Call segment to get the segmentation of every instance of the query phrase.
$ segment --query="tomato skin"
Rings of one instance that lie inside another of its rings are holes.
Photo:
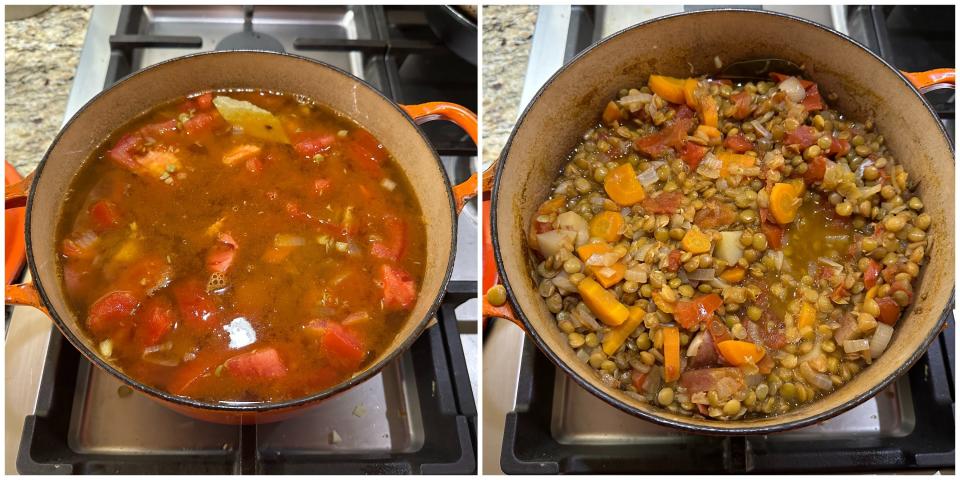
[[[684,328],[689,329],[698,324],[705,321],[708,322],[713,318],[714,312],[724,303],[718,294],[713,293],[702,296],[690,301],[686,300],[677,301],[675,307],[674,317]]]
[[[232,375],[247,379],[255,380],[260,379],[272,379],[282,377],[287,373],[287,369],[282,359],[276,349],[268,347],[241,354],[228,359],[224,364],[225,369]]]
[[[171,288],[180,318],[184,321],[185,325],[196,330],[206,331],[211,329],[217,308],[212,299],[207,295],[205,287],[197,280],[192,279],[175,285]]]
[[[412,305],[416,297],[416,291],[414,282],[411,276],[404,270],[386,265],[382,265],[380,272],[381,281],[383,286],[384,300],[384,307],[391,309],[407,309]]]
[[[107,335],[120,328],[130,326],[134,320],[132,315],[140,304],[140,300],[132,293],[127,291],[113,291],[102,296],[91,305],[88,311],[87,326],[94,335],[99,336]]]
[[[135,341],[142,347],[148,347],[158,344],[174,327],[176,319],[172,304],[166,298],[160,297],[152,297],[144,302],[137,314],[137,325],[134,337]]]
[[[723,143],[726,148],[737,153],[742,153],[756,149],[754,146],[744,135],[737,133],[739,134],[728,136]]]
[[[90,216],[94,223],[94,230],[99,233],[110,229],[118,225],[121,215],[119,208],[115,203],[108,200],[100,200],[91,205],[89,210]]]
[[[842,156],[846,155],[849,151],[851,147],[849,141],[843,139],[839,139],[834,136],[831,140],[831,145],[827,153],[832,156]]]
[[[206,258],[206,265],[208,270],[212,272],[226,272],[231,265],[235,257],[237,250],[237,244],[233,237],[228,234],[221,233],[216,244],[208,250]]]
[[[877,278],[879,277],[880,269],[880,265],[875,261],[871,259],[868,259],[868,267],[864,274],[864,284],[868,289],[873,287],[877,282]]]

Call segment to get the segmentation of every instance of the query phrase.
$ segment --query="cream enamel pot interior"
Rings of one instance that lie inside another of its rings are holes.
[[[904,75],[854,41],[822,26],[787,15],[745,10],[710,10],[664,17],[624,30],[591,47],[557,72],[535,96],[517,123],[497,164],[492,194],[489,241],[501,281],[506,287],[509,305],[495,307],[484,301],[484,316],[512,317],[557,366],[585,389],[627,413],[661,424],[699,433],[730,434],[764,434],[808,425],[842,413],[871,397],[903,373],[924,353],[928,345],[940,332],[952,303],[954,283],[954,155],[950,140],[936,116]],[[916,301],[905,313],[885,354],[843,386],[819,400],[776,417],[722,422],[681,416],[634,400],[619,390],[605,387],[590,367],[576,357],[556,325],[533,280],[525,233],[536,208],[549,195],[550,187],[583,132],[598,122],[603,107],[619,90],[643,84],[651,73],[680,77],[717,73],[716,56],[725,64],[763,58],[781,58],[805,67],[805,75],[817,83],[832,107],[855,119],[874,118],[889,147],[904,163],[912,178],[919,179],[919,193],[934,221],[929,233],[933,238],[928,260],[917,283]],[[915,74],[920,83],[933,79]]]
[[[477,176],[452,188],[437,154],[415,123],[441,118],[460,124],[476,142],[476,116],[463,107],[447,103],[430,103],[412,106],[398,106],[367,84],[349,74],[328,65],[292,55],[249,51],[229,51],[192,55],[157,64],[125,78],[87,103],[61,130],[35,172],[22,183],[6,188],[6,208],[27,203],[26,232],[28,262],[34,283],[6,287],[6,304],[32,305],[47,312],[70,342],[95,364],[137,390],[184,414],[221,423],[258,423],[281,420],[370,378],[392,359],[407,349],[427,326],[441,300],[453,266],[456,240],[456,217],[466,199],[476,194]],[[423,213],[427,234],[427,261],[424,280],[409,320],[392,343],[367,368],[344,383],[305,398],[290,401],[236,404],[203,402],[170,394],[132,379],[104,359],[78,325],[81,320],[67,306],[56,263],[55,230],[64,195],[81,164],[112,132],[143,112],[172,99],[201,91],[232,88],[256,88],[306,96],[349,116],[370,131],[389,150],[412,185]]]

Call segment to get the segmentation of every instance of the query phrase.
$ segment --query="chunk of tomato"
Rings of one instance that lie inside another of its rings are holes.
[[[358,336],[341,325],[333,322],[326,322],[324,326],[324,331],[322,339],[322,345],[332,363],[338,368],[345,371],[354,371],[359,368],[364,357],[365,353],[362,343]]]
[[[136,331],[134,335],[135,340],[141,347],[148,347],[158,344],[174,327],[176,319],[171,302],[163,297],[152,297],[145,301],[137,314],[137,319]]]
[[[735,119],[742,120],[748,117],[751,111],[751,97],[750,93],[743,91],[745,92],[740,92],[731,96],[730,99],[733,103],[735,107],[734,109],[733,116]]]
[[[388,265],[382,265],[380,273],[381,281],[383,286],[384,302],[385,307],[389,309],[407,309],[412,305],[416,297],[416,290],[413,278],[408,273],[401,269],[392,267]]]
[[[217,307],[213,300],[207,295],[205,287],[201,282],[195,279],[189,279],[172,287],[172,292],[180,317],[188,327],[196,330],[205,331],[211,328],[217,311]]]
[[[178,131],[178,124],[176,119],[171,119],[167,121],[149,124],[141,128],[140,133],[145,137],[152,138],[156,140],[168,140],[174,137]]]
[[[107,152],[108,159],[125,168],[132,170],[138,167],[138,163],[134,160],[134,156],[143,152],[144,144],[142,136],[138,133],[134,133],[125,135],[119,139],[112,149]]]
[[[691,172],[697,169],[700,162],[709,150],[707,146],[702,146],[692,142],[686,142],[680,151],[680,155],[685,164],[689,165]]]
[[[140,304],[140,300],[132,293],[127,291],[112,291],[102,296],[91,305],[88,311],[87,326],[94,335],[100,336],[107,335],[120,328],[132,325],[134,312]]]
[[[806,172],[804,174],[804,180],[809,184],[815,183],[823,180],[827,167],[827,159],[822,156],[818,156],[808,163]]]
[[[226,272],[231,265],[235,257],[238,247],[238,245],[231,235],[227,233],[221,233],[218,238],[218,242],[208,250],[206,258],[206,265],[208,270],[212,272]]]
[[[94,225],[94,230],[99,233],[110,229],[118,225],[121,217],[120,209],[114,202],[103,199],[96,202],[90,207],[89,212]]]
[[[382,165],[387,160],[387,154],[382,144],[377,140],[368,131],[361,129],[357,129],[350,133],[349,140],[345,147],[349,160],[359,169],[363,172],[372,177],[378,179],[383,176]]]
[[[873,287],[877,282],[880,272],[880,265],[875,261],[871,259],[868,259],[868,267],[864,273],[864,284],[868,289]]]
[[[374,243],[371,249],[371,254],[378,258],[387,260],[396,261],[402,256],[406,246],[406,226],[404,221],[400,218],[393,215],[387,215],[384,219],[384,240]]]
[[[878,320],[888,325],[892,326],[896,324],[899,318],[901,311],[900,307],[892,297],[882,297],[875,300],[879,307],[880,313]]]
[[[250,380],[265,379],[273,379],[281,377],[287,373],[287,369],[281,357],[275,348],[269,347],[259,349],[232,357],[224,363],[224,367],[232,375]]]
[[[213,106],[213,98],[214,96],[212,92],[207,92],[193,99],[198,109],[202,111],[210,110]]]
[[[813,127],[804,125],[797,128],[794,131],[787,134],[784,141],[785,145],[798,145],[804,149],[814,144],[817,140],[816,131]]]
[[[738,133],[739,134],[728,136],[724,142],[724,146],[728,149],[737,153],[742,153],[755,149],[754,145],[744,136]]]
[[[304,157],[311,158],[316,155],[330,149],[335,140],[335,136],[331,134],[316,132],[300,134],[297,141],[293,146],[294,150],[300,155]]]
[[[214,112],[210,113],[206,112],[197,113],[183,124],[183,128],[186,134],[192,136],[196,136],[209,133],[219,126],[222,122],[222,118],[218,113]]]

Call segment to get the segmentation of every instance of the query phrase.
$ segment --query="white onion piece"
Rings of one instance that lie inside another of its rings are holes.
[[[820,262],[832,267],[839,269],[844,269],[842,265],[828,258],[824,257],[819,257],[818,259]]]
[[[704,281],[709,281],[715,278],[715,268],[706,268],[704,269],[698,269],[691,272],[686,275],[689,280]]]
[[[615,275],[616,274],[616,270],[610,267],[604,267],[599,270],[598,274],[603,277],[611,277]]]
[[[719,178],[722,166],[722,161],[717,158],[712,152],[708,152],[703,158],[697,170],[697,172],[705,177],[713,179]]]
[[[829,390],[833,388],[833,383],[828,375],[816,372],[806,361],[800,365],[800,375],[809,383],[820,390]]]
[[[688,347],[686,354],[687,357],[695,357],[697,354],[704,340],[703,337],[705,333],[701,330],[691,341]]]
[[[854,340],[845,340],[843,343],[844,351],[847,353],[854,353],[864,351],[870,349],[869,341],[866,339],[858,339]]]
[[[868,198],[875,194],[880,192],[882,186],[879,182],[876,185],[862,189],[861,192],[860,200]]]
[[[885,351],[892,337],[894,330],[891,326],[884,323],[878,322],[874,333],[869,342],[870,346],[870,352],[871,358],[877,358]]]
[[[616,263],[620,256],[614,252],[609,252],[611,253],[601,254],[597,253],[592,255],[587,259],[585,263],[590,266],[594,266],[609,267]]]
[[[636,176],[641,186],[647,187],[659,181],[659,177],[656,171],[658,168],[651,166]]]
[[[554,255],[562,249],[572,250],[574,242],[577,236],[576,232],[564,230],[553,230],[543,233],[537,234],[537,244],[541,253],[543,253],[546,258]]]
[[[576,236],[575,243],[578,247],[584,244],[588,241],[590,236],[588,223],[582,216],[577,213],[572,211],[568,211],[558,215],[557,220],[558,228],[562,230],[567,230],[576,232]]]
[[[792,76],[787,78],[779,84],[779,88],[785,93],[790,100],[796,103],[801,101],[806,97],[806,92],[798,79]]]
[[[772,138],[772,134],[761,125],[757,120],[753,120],[751,123],[755,131],[763,137],[766,138]]]
[[[742,231],[725,231],[720,233],[720,238],[715,249],[713,254],[716,258],[724,260],[729,265],[735,265],[743,255],[744,248],[740,241],[742,235]]]
[[[577,291],[576,286],[570,281],[569,276],[566,272],[561,272],[551,280],[552,282],[557,288],[566,293],[572,293]]]
[[[648,273],[642,270],[635,269],[631,269],[626,271],[624,276],[625,280],[641,284],[647,283],[648,277]]]
[[[584,327],[592,331],[600,331],[600,325],[598,324],[594,315],[585,304],[581,302],[575,307],[571,313],[571,316]]]
[[[784,259],[784,255],[783,251],[771,251],[770,255],[774,258],[775,265],[778,271],[782,270],[783,263]]]
[[[653,100],[653,94],[640,93],[629,95],[620,98],[619,103],[622,105],[628,105],[634,103],[647,103]]]

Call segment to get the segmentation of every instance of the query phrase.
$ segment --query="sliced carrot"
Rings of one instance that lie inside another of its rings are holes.
[[[624,277],[627,269],[625,265],[621,263],[615,263],[609,267],[595,266],[588,267],[596,278],[605,288],[609,288],[621,281]]]
[[[251,144],[246,144],[242,145],[239,145],[231,149],[224,154],[222,161],[226,165],[231,166],[241,161],[247,160],[249,158],[253,158],[261,153],[261,147]]]
[[[726,282],[732,284],[736,284],[742,281],[745,277],[746,270],[743,267],[737,266],[738,267],[728,268],[720,274],[720,278]]]
[[[604,211],[594,216],[589,223],[590,236],[602,239],[608,242],[616,242],[621,236],[624,225],[624,221],[623,216],[618,212]]]
[[[754,167],[756,163],[756,157],[754,156],[743,154],[738,154],[725,151],[720,153],[716,156],[722,163],[720,175],[725,178],[731,175],[734,166],[738,166],[744,168]]]
[[[685,80],[676,78],[658,75],[651,75],[647,84],[653,92],[669,102],[676,104],[683,104],[686,100],[684,87]]]
[[[688,78],[684,81],[684,85],[683,87],[686,104],[691,108],[696,109],[698,105],[695,95],[695,91],[697,87],[699,82],[694,78]]]
[[[602,116],[603,122],[607,124],[611,124],[621,118],[621,114],[618,106],[614,101],[610,101],[606,106],[603,112]]]
[[[695,254],[699,254],[709,252],[712,247],[711,237],[695,227],[686,232],[681,241],[681,245],[685,251]]]
[[[609,244],[601,242],[602,243],[587,243],[577,248],[577,254],[584,263],[592,256],[595,254],[605,254],[611,252],[612,248]]]
[[[674,382],[680,378],[680,339],[678,327],[664,327],[662,331],[663,335],[664,376],[664,381],[667,383]]]
[[[726,361],[732,365],[737,366],[748,364],[755,364],[761,360],[765,355],[765,350],[761,347],[751,342],[735,340],[726,340],[716,344],[717,348]]]
[[[538,215],[548,215],[554,213],[562,207],[566,202],[567,198],[563,195],[559,195],[555,197],[544,202],[538,209]]]
[[[603,336],[602,345],[603,351],[608,355],[613,355],[623,344],[629,336],[641,323],[646,313],[642,308],[633,306],[628,308],[629,315],[626,321],[622,324],[612,329]]]
[[[714,127],[718,127],[719,119],[718,106],[716,101],[713,97],[708,95],[701,98],[699,103],[701,117],[705,125]]]
[[[609,326],[618,326],[625,322],[629,315],[629,311],[627,307],[620,302],[613,293],[607,290],[597,282],[589,278],[585,278],[577,285],[578,291],[587,307],[605,324]]]
[[[604,188],[612,200],[622,206],[630,206],[644,200],[645,194],[642,186],[637,178],[636,173],[631,164],[627,163],[623,163],[608,172],[604,180]]]
[[[797,324],[798,328],[811,327],[815,326],[816,320],[816,309],[809,302],[804,302],[801,307]]]
[[[770,210],[773,217],[778,223],[782,225],[790,223],[795,220],[801,201],[799,197],[799,193],[795,186],[788,183],[778,183],[773,186],[769,196]]]

